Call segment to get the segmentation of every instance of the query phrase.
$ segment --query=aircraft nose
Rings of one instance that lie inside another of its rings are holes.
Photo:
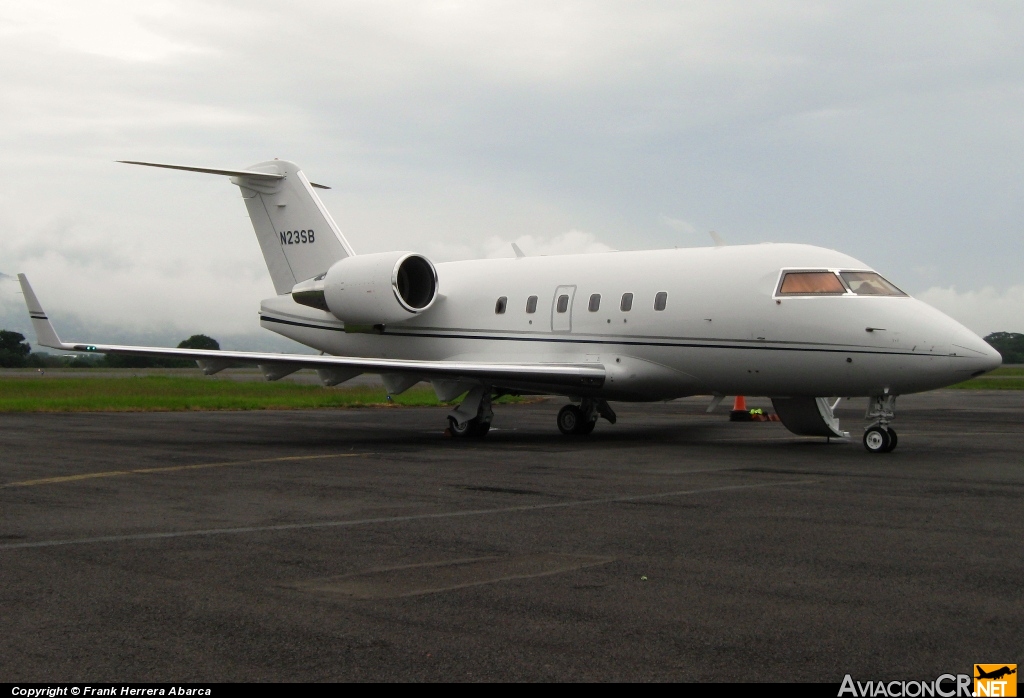
[[[955,332],[951,340],[951,352],[957,357],[961,357],[969,362],[975,374],[991,371],[1000,366],[1002,362],[1002,357],[994,348],[977,335],[965,329]]]

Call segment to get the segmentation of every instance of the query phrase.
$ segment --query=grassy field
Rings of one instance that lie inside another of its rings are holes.
[[[138,377],[90,378],[63,377],[57,378],[21,377],[0,379],[0,412],[151,411],[296,409],[384,406],[436,406],[440,404],[431,388],[425,385],[416,386],[388,402],[384,387],[364,386],[325,388],[316,385],[280,382],[235,381],[193,377],[159,376]],[[514,401],[518,399],[505,397],[501,401]]]
[[[269,382],[254,380],[222,380],[199,377],[156,375],[133,377],[43,377],[27,374],[23,376],[0,378],[0,412],[155,411],[294,409],[412,406],[436,406],[440,404],[431,388],[424,384],[417,385],[389,402],[384,387],[372,385],[343,386],[326,389],[314,384],[281,381]],[[1002,390],[1024,390],[1024,367],[1002,367],[987,375],[951,387],[957,389]],[[505,397],[498,402],[511,402],[526,399]]]
[[[985,375],[950,387],[957,389],[996,390],[1024,390],[1024,367],[1014,366],[1001,367]]]

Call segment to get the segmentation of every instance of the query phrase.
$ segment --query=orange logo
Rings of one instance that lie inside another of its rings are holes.
[[[1017,664],[974,664],[974,696],[979,698],[998,697],[1017,697]]]

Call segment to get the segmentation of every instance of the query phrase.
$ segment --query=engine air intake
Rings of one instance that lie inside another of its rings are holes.
[[[431,304],[434,299],[437,288],[437,279],[433,265],[427,260],[419,255],[411,254],[399,262],[395,270],[393,284],[398,299],[411,311],[419,311]]]

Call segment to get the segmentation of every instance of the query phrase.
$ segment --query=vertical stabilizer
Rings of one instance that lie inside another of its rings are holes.
[[[230,181],[239,186],[277,293],[288,294],[294,285],[323,273],[336,262],[354,253],[304,174],[293,162],[273,160],[254,165],[246,169],[256,172],[284,175],[279,179],[269,179],[256,176],[233,176]]]
[[[335,262],[355,254],[314,190],[314,186],[325,188],[311,183],[295,163],[282,160],[269,160],[241,170],[218,169],[133,161],[119,161],[131,164],[228,176],[240,189],[276,291],[280,295],[289,293],[295,284],[325,273]]]

